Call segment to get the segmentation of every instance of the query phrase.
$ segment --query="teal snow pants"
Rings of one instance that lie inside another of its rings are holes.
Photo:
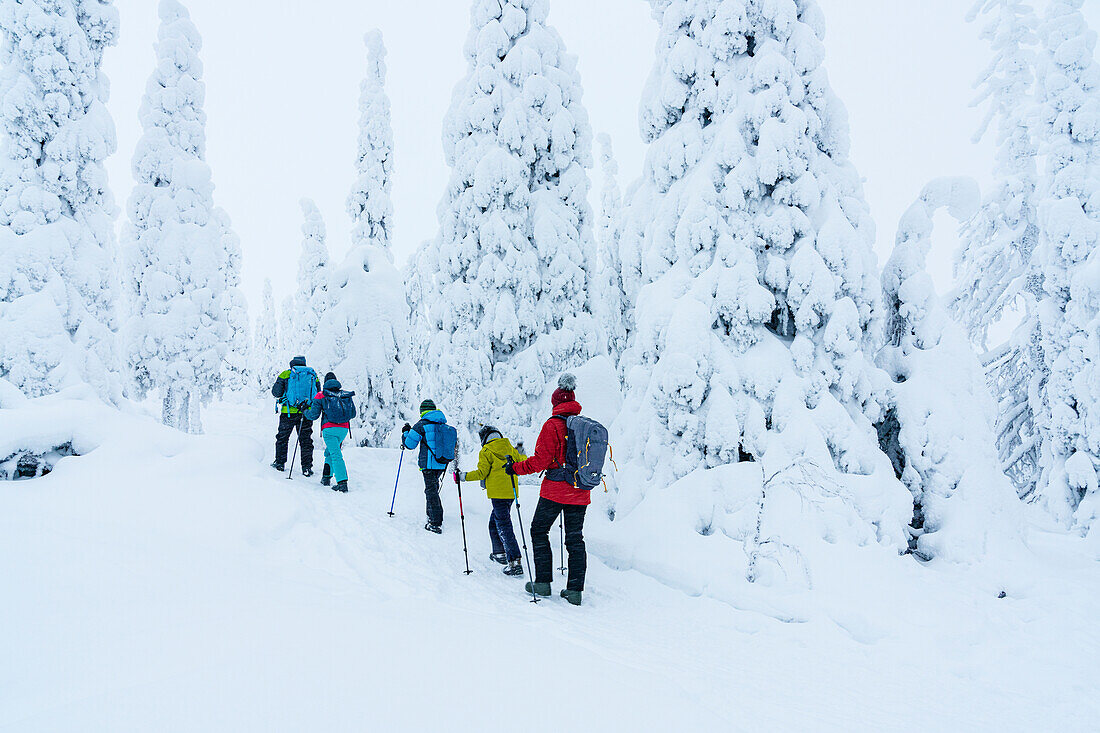
[[[329,427],[322,430],[322,436],[325,446],[325,462],[330,466],[334,480],[338,482],[347,480],[347,472],[341,449],[342,443],[349,434],[348,428],[334,427]]]

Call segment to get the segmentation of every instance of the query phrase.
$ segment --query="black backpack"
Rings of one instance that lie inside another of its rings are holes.
[[[353,398],[355,391],[347,391],[333,392],[326,389],[323,393],[321,408],[324,417],[327,422],[339,424],[348,423],[356,416],[356,410]]]

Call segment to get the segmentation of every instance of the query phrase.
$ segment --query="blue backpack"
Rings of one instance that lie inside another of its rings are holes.
[[[454,460],[457,446],[457,429],[445,423],[434,423],[433,437],[437,438],[435,447],[431,445],[425,430],[421,428],[416,430],[421,435],[424,445],[437,463],[446,464]]]
[[[564,466],[547,470],[545,475],[550,480],[567,482],[579,489],[592,490],[601,483],[603,476],[603,468],[608,449],[608,431],[602,424],[590,418],[579,415],[572,416],[556,416],[565,422],[567,435]]]
[[[333,392],[326,389],[323,394],[321,408],[326,422],[338,424],[349,423],[356,415],[356,410],[353,398],[355,391],[347,391]]]
[[[286,392],[283,399],[286,405],[293,408],[298,408],[311,402],[316,393],[317,383],[317,374],[312,368],[305,366],[292,366],[288,377]]]

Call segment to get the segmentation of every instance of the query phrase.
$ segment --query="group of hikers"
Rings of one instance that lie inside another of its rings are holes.
[[[549,535],[560,515],[564,526],[564,547],[568,557],[568,581],[560,595],[573,605],[581,605],[587,562],[583,525],[592,490],[600,481],[608,434],[601,424],[584,417],[575,395],[576,379],[570,374],[562,374],[551,398],[552,412],[540,431],[533,455],[525,455],[522,441],[514,444],[493,425],[483,424],[478,433],[481,445],[476,470],[464,472],[458,469],[455,453],[458,433],[432,399],[424,399],[419,406],[420,419],[414,424],[405,423],[401,429],[401,450],[418,450],[418,467],[425,483],[426,530],[441,535],[445,516],[439,493],[450,462],[456,462],[451,474],[461,493],[461,482],[479,482],[492,505],[488,528],[492,548],[490,559],[504,566],[503,574],[519,578],[525,574],[510,512],[519,499],[517,477],[543,473],[540,495],[530,526],[535,577],[524,588],[533,598],[550,596],[553,576],[553,554]],[[350,434],[350,421],[355,417],[354,392],[346,392],[332,371],[321,380],[301,355],[290,361],[290,368],[279,374],[271,390],[281,411],[272,468],[285,470],[290,436],[296,433],[301,452],[302,475],[313,476],[312,422],[322,419],[321,435],[325,445],[325,461],[321,482],[328,487],[334,477],[333,490],[347,492],[347,472],[342,453],[342,443]]]

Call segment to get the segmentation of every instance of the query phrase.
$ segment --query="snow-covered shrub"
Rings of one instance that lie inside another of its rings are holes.
[[[947,318],[926,268],[935,211],[946,207],[957,221],[969,221],[981,203],[978,187],[972,179],[940,179],[930,183],[900,221],[894,251],[881,276],[887,308],[888,342],[879,356],[880,365],[894,377],[892,414],[897,424],[895,469],[913,496],[910,548],[921,558],[940,557],[965,561],[984,556],[992,542],[1013,532],[1016,507],[1015,494],[997,459],[993,429],[995,410],[986,385],[984,371],[960,326]]]
[[[109,85],[99,69],[104,49],[117,42],[118,13],[110,1],[28,0],[0,4],[0,120],[3,136],[0,170],[0,351],[0,375],[30,395],[40,395],[82,382],[92,384],[101,397],[113,401],[121,397],[118,370],[114,216],[117,212],[108,188],[104,160],[117,149],[115,130],[106,106]]]
[[[185,8],[175,0],[161,0],[156,67],[147,85],[140,111],[143,133],[135,151],[132,166],[136,183],[129,201],[129,220],[122,235],[130,290],[130,315],[127,325],[127,358],[139,397],[154,389],[162,395],[162,422],[188,432],[200,432],[199,405],[220,393],[229,333],[224,298],[231,277],[226,249],[226,221],[215,215],[211,172],[205,161],[205,87],[202,81],[201,39]]]
[[[1047,381],[1040,386],[1043,403],[1041,470],[1038,497],[1059,521],[1069,526],[1081,501],[1090,496],[1090,503],[1076,524],[1086,532],[1094,519],[1100,457],[1100,245],[1100,65],[1095,60],[1096,32],[1088,28],[1081,10],[1082,0],[1051,0],[1039,30],[1043,55],[1039,72],[1040,137],[1045,163],[1039,208],[1040,238],[1038,248],[1042,289],[1037,311],[1043,359],[1047,372]]]
[[[823,532],[829,541],[876,542],[904,552],[912,502],[878,445],[875,424],[883,419],[889,397],[887,377],[873,362],[881,332],[873,230],[858,174],[848,160],[847,114],[829,87],[823,67],[823,18],[815,2],[788,0],[769,2],[674,0],[651,3],[660,28],[656,61],[641,106],[642,133],[649,145],[643,177],[628,196],[620,250],[626,292],[638,291],[632,344],[623,357],[628,389],[625,407],[613,430],[625,441],[626,462],[615,503],[616,521],[644,506],[648,492],[738,461],[755,460],[762,478],[788,474],[787,488],[745,499],[752,486],[728,486],[725,500],[715,497],[714,514],[726,503],[758,505],[753,522],[778,533],[772,546],[789,545],[800,553],[796,527]],[[741,542],[751,542],[756,529],[728,534]],[[799,496],[812,519],[786,521],[799,512]],[[769,575],[756,566],[755,578]]]
[[[452,172],[439,212],[441,230],[429,245],[437,251],[416,261],[435,270],[429,274],[413,274],[412,280],[437,284],[427,305],[427,331],[417,333],[426,387],[423,395],[433,397],[459,427],[469,431],[489,417],[505,432],[528,428],[547,408],[538,402],[543,390],[562,371],[582,364],[601,350],[589,298],[589,280],[595,257],[586,167],[591,163],[591,134],[574,57],[567,54],[559,34],[547,24],[548,0],[475,0],[465,52],[469,71],[457,87],[444,123],[444,153]]]
[[[390,196],[393,159],[389,100],[385,92],[385,50],[380,33],[371,31],[365,38],[368,54],[368,70],[360,90],[360,130],[356,163],[358,174],[346,204],[353,223],[353,246],[341,265],[332,268],[327,297],[330,304],[317,325],[317,336],[308,358],[322,369],[332,368],[346,389],[356,391],[357,416],[353,422],[353,437],[360,445],[383,446],[403,421],[412,402],[417,376],[410,353],[407,305],[403,278],[393,263],[390,245],[393,228]]]

